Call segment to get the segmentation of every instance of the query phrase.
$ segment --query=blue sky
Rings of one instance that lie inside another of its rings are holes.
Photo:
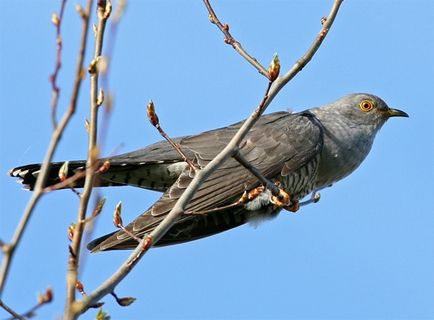
[[[434,125],[434,1],[384,1],[344,1],[333,28],[312,62],[278,95],[266,112],[290,109],[298,111],[325,103],[352,92],[367,92],[379,95],[391,106],[405,110],[411,118],[392,118],[378,135],[370,155],[354,174],[323,192],[320,203],[304,207],[296,215],[284,213],[258,227],[246,226],[199,241],[151,251],[115,291],[120,296],[134,296],[138,300],[128,308],[118,307],[110,297],[105,298],[105,309],[115,319],[396,319],[434,319]],[[115,105],[103,152],[105,156],[115,149],[123,152],[136,149],[161,139],[145,119],[145,105],[150,98],[154,101],[162,124],[171,136],[195,133],[235,122],[249,115],[262,96],[267,81],[222,41],[222,34],[208,22],[206,9],[200,1],[135,1],[129,3],[120,25],[111,70],[110,86],[114,93]],[[51,132],[49,109],[51,91],[48,79],[54,64],[54,29],[50,22],[51,13],[59,8],[57,1],[4,1],[0,2],[0,172],[5,173],[14,166],[41,161]],[[67,253],[67,227],[76,217],[77,197],[69,190],[46,195],[37,207],[16,255],[3,300],[17,311],[24,311],[34,304],[37,294],[51,285],[56,299],[38,312],[38,319],[56,319],[63,311]],[[320,17],[327,15],[332,1],[222,1],[214,7],[221,20],[229,23],[233,34],[252,55],[267,66],[274,52],[279,54],[283,70],[287,70],[303,53],[320,28]],[[158,198],[158,193],[132,188],[99,189],[108,199],[93,236],[112,231],[111,212],[117,201],[122,200],[124,221],[132,220]],[[0,174],[0,239],[9,240],[30,195],[5,174]],[[63,28],[64,47],[59,82],[61,89],[60,114],[68,102],[79,34],[79,20],[70,1],[66,10]],[[55,160],[78,159],[85,157],[86,141],[84,123],[88,110],[88,84],[86,80],[81,92],[77,113],[66,131],[55,156]],[[128,251],[86,255],[80,274],[86,291],[90,291],[108,277],[127,256]],[[91,310],[82,319],[92,319],[96,311]],[[0,319],[8,316],[0,309]]]

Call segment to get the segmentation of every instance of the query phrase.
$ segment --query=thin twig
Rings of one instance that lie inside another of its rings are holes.
[[[267,70],[257,61],[257,59],[248,54],[242,47],[240,43],[233,37],[229,31],[229,24],[222,24],[216,15],[211,5],[208,0],[203,0],[206,7],[208,11],[209,15],[208,14],[209,21],[217,26],[225,36],[224,41],[225,43],[230,45],[245,59],[254,67],[258,70],[258,72],[268,78]]]
[[[328,17],[321,19],[322,27],[314,40],[311,45],[302,57],[282,76],[277,78],[277,79],[273,84],[273,86],[270,91],[269,97],[270,101],[274,98],[281,89],[300,71],[308,64],[320,46],[327,35],[333,23],[341,5],[344,0],[334,0],[333,4]]]
[[[191,161],[183,151],[180,145],[171,139],[166,133],[163,129],[160,124],[159,119],[155,111],[155,109],[153,101],[151,99],[147,105],[147,115],[150,122],[158,131],[161,136],[170,144],[181,157],[183,161],[187,163],[191,170],[195,171],[198,169],[196,165]]]
[[[11,308],[8,306],[0,299],[0,307],[4,309],[6,311],[11,315],[13,316],[13,319],[24,320],[25,320],[25,318],[17,313]]]
[[[82,171],[78,171],[72,176],[60,182],[53,185],[48,186],[43,189],[44,194],[45,193],[65,188],[70,187],[74,184],[74,182],[84,177],[85,176],[85,172],[84,170]]]
[[[55,63],[54,72],[50,76],[50,82],[52,86],[51,109],[51,119],[53,127],[53,130],[55,130],[57,126],[56,112],[57,110],[60,89],[56,82],[61,66],[62,37],[61,34],[61,26],[63,18],[64,11],[66,4],[66,0],[62,0],[60,11],[58,16],[54,12],[52,17],[52,21],[55,26],[56,30],[56,48]]]
[[[109,30],[107,34],[107,39],[105,48],[104,53],[105,67],[102,71],[101,76],[101,87],[104,88],[105,96],[104,100],[103,109],[104,114],[101,120],[101,129],[99,133],[99,144],[100,150],[104,150],[104,147],[109,124],[113,108],[113,95],[110,89],[109,77],[116,39],[118,27],[126,6],[127,4],[127,0],[118,0],[116,7],[113,11],[110,21]]]
[[[97,5],[97,10],[98,24],[95,37],[95,45],[93,59],[89,67],[90,79],[90,110],[89,131],[88,154],[86,165],[86,173],[84,185],[77,214],[77,223],[74,230],[74,234],[70,248],[70,253],[68,263],[66,280],[67,284],[66,293],[66,303],[64,313],[64,319],[73,319],[77,317],[73,309],[73,305],[75,301],[75,287],[76,286],[81,244],[85,224],[86,212],[94,183],[95,177],[95,164],[97,160],[97,138],[98,100],[98,75],[99,77],[98,64],[102,50],[104,34],[106,23],[111,12],[111,5],[110,1],[98,0]]]
[[[52,302],[53,298],[53,293],[51,288],[47,288],[44,293],[38,295],[37,303],[27,311],[23,313],[22,314],[19,319],[29,319],[35,317],[36,313],[36,311],[45,305]],[[12,318],[16,320],[16,317]]]
[[[157,227],[152,231],[150,235],[145,235],[139,244],[133,251],[125,262],[103,283],[91,293],[80,301],[75,304],[77,314],[85,312],[91,305],[97,302],[104,296],[112,292],[117,285],[122,281],[153,243],[157,243],[161,238],[173,225],[184,212],[187,205],[202,183],[220,166],[229,158],[233,155],[244,138],[278,92],[290,79],[286,81],[270,81],[265,94],[260,103],[253,113],[249,116],[225,148],[211,161],[207,164],[205,168],[198,170],[195,176],[169,213]],[[324,23],[323,27],[329,30],[338,11],[342,0],[335,0],[326,22]],[[308,63],[322,42],[327,32],[321,34],[322,36],[316,38],[313,44],[304,55]],[[300,63],[296,63],[290,71],[293,77],[304,65]]]
[[[63,133],[64,130],[69,122],[75,111],[83,76],[83,62],[86,45],[89,20],[88,10],[82,13],[82,27],[79,51],[77,59],[74,83],[68,108],[62,117],[58,125],[52,134],[35,186],[34,191],[26,206],[12,238],[9,244],[4,247],[2,264],[0,270],[0,296],[1,296],[7,277],[9,269],[15,250],[21,239],[33,211],[43,192],[43,187],[48,176],[51,160]],[[88,0],[88,9],[91,5],[93,0]]]

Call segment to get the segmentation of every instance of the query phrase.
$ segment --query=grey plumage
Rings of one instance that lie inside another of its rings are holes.
[[[345,177],[357,168],[369,153],[376,134],[388,118],[395,116],[409,116],[402,111],[389,108],[383,100],[371,94],[352,94],[326,105],[297,113],[278,112],[262,116],[240,145],[240,153],[267,178],[278,182],[295,202],[310,193],[325,187]],[[164,192],[159,200],[126,227],[131,232],[140,237],[152,231],[166,216],[192,179],[190,170],[175,150],[166,142],[158,142],[143,149],[106,159],[110,162],[110,169],[99,177],[98,186],[131,185]],[[266,189],[259,197],[249,203],[232,208],[219,210],[200,215],[184,214],[156,245],[174,244],[197,239],[236,227],[252,219],[273,217],[281,210],[270,201],[271,193]],[[257,179],[234,159],[229,159],[204,182],[186,208],[186,212],[201,212],[226,206],[238,200],[245,190],[250,190],[260,185]],[[209,162],[225,147],[242,123],[236,124],[197,135],[182,137],[176,139],[188,157],[201,168]],[[119,231],[92,241],[88,247],[93,251],[134,248],[138,243],[123,232]],[[11,169],[10,175],[20,177],[25,185],[31,190],[34,185],[40,165],[36,164]],[[53,163],[47,185],[57,182],[57,172],[62,163]],[[71,161],[70,165],[71,171],[83,170],[84,161]],[[78,180],[77,187],[83,183]]]

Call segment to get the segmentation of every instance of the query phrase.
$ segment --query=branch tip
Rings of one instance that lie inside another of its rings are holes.
[[[69,161],[65,161],[60,168],[58,174],[59,179],[61,182],[65,181],[68,175],[69,167]]]
[[[56,12],[53,12],[51,17],[51,21],[55,27],[58,27],[59,25],[60,20]]]
[[[68,227],[68,238],[71,242],[72,241],[74,236],[74,232],[76,225],[75,223],[71,223]]]
[[[116,206],[113,213],[113,224],[118,228],[122,228],[123,224],[121,216],[122,205],[121,201],[119,201]]]
[[[106,201],[106,197],[104,197],[100,199],[92,214],[92,217],[94,217],[98,216],[101,212],[104,206]]]
[[[154,104],[152,100],[150,100],[147,105],[147,116],[150,123],[155,127],[159,126],[159,119],[155,111],[155,109]]]
[[[273,82],[275,80],[276,80],[279,75],[280,71],[280,61],[278,57],[277,53],[274,54],[268,69],[268,76],[269,80]]]
[[[75,4],[75,9],[76,11],[83,20],[87,20],[88,16],[87,12],[84,10],[80,4]]]
[[[53,292],[51,288],[50,287],[46,289],[44,293],[38,295],[37,300],[37,302],[39,306],[44,304],[49,303],[53,300]]]
[[[115,293],[114,291],[110,293],[115,299],[119,306],[125,307],[131,305],[136,299],[137,298],[131,297],[123,297],[119,298]]]
[[[98,107],[102,105],[104,101],[104,92],[102,88],[100,88],[98,94],[97,101],[97,105]]]

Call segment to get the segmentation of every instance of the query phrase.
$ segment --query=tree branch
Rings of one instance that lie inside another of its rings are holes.
[[[217,26],[225,36],[224,41],[225,43],[230,45],[246,60],[255,68],[259,71],[258,72],[268,78],[267,70],[257,61],[257,59],[248,54],[242,47],[240,43],[236,41],[229,31],[229,24],[222,24],[216,15],[211,5],[208,0],[203,0],[209,14],[208,17],[209,21]]]
[[[322,43],[331,27],[339,10],[341,3],[342,5],[343,0],[334,0],[332,7],[329,13],[328,17],[321,18],[322,27],[315,39],[311,45],[305,53],[284,75],[280,77],[273,83],[273,87],[271,88],[269,97],[271,101],[284,86],[300,71],[309,63],[316,52]]]
[[[16,248],[19,243],[34,209],[41,196],[44,194],[43,188],[49,171],[51,160],[63,133],[68,123],[75,111],[83,76],[83,62],[88,30],[89,18],[88,11],[81,11],[82,25],[80,44],[76,65],[75,78],[71,95],[71,99],[69,105],[60,122],[52,134],[35,186],[34,191],[25,208],[22,216],[18,224],[10,243],[2,247],[4,256],[0,270],[0,297],[4,288],[11,262]],[[88,0],[88,8],[92,5],[92,0]]]
[[[95,177],[95,171],[94,167],[96,166],[98,152],[97,147],[97,124],[99,103],[98,94],[98,78],[99,74],[98,65],[102,50],[104,34],[106,23],[111,12],[111,5],[110,1],[98,0],[97,5],[97,9],[98,25],[96,30],[94,54],[93,59],[88,69],[90,76],[90,112],[89,131],[88,154],[86,165],[86,175],[77,215],[77,222],[74,230],[74,234],[70,248],[66,279],[67,284],[66,293],[66,302],[64,314],[64,319],[74,319],[75,315],[72,310],[72,306],[75,301],[75,286],[77,282],[77,277],[80,254],[81,243],[86,220],[86,211],[94,183]]]
[[[13,309],[8,306],[0,299],[0,307],[2,308],[10,314],[13,318],[13,319],[24,320],[26,319],[20,315],[13,310]]]
[[[58,17],[56,13],[53,13],[52,18],[52,22],[55,26],[56,30],[56,48],[55,63],[54,72],[50,76],[50,82],[52,86],[51,109],[51,119],[54,131],[57,126],[56,111],[57,111],[58,101],[60,90],[56,82],[61,66],[62,37],[61,34],[61,23],[63,19],[63,16],[66,3],[67,0],[62,0],[60,11]]]

